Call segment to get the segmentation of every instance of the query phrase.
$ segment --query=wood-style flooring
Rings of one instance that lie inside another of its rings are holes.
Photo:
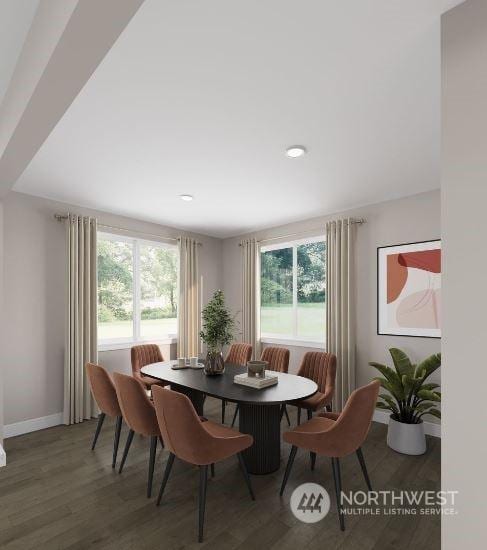
[[[136,435],[124,470],[121,475],[111,468],[114,423],[107,418],[94,452],[90,451],[96,420],[72,426],[60,426],[5,440],[7,466],[0,469],[0,546],[1,550],[20,549],[52,550],[71,549],[137,550],[203,548],[228,550],[373,549],[440,549],[440,517],[419,515],[397,516],[346,516],[346,532],[339,531],[330,460],[318,457],[315,471],[310,470],[309,454],[299,450],[284,498],[280,499],[278,493],[289,451],[283,444],[281,469],[272,475],[251,477],[257,501],[250,500],[235,457],[216,465],[216,477],[208,481],[204,543],[197,544],[197,519],[198,469],[176,459],[161,506],[157,509],[155,502],[168,453],[159,446],[152,499],[145,498],[149,441]],[[412,489],[421,490],[440,490],[440,440],[428,437],[428,451],[424,456],[412,457],[396,453],[386,446],[386,426],[374,422],[363,450],[374,490]],[[289,498],[295,486],[308,481],[320,483],[329,491],[332,503],[330,513],[319,523],[305,524],[295,518],[289,508]],[[366,490],[357,458],[353,455],[341,460],[343,490]],[[220,401],[206,399],[205,415],[216,422],[220,417]],[[120,460],[127,431],[124,426],[119,451]],[[230,404],[227,408],[227,423],[231,421],[234,407]],[[289,407],[292,424],[296,422],[295,408]],[[288,429],[284,418],[281,429]]]

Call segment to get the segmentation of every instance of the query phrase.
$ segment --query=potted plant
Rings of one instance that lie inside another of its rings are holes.
[[[213,297],[202,311],[203,329],[200,333],[200,337],[207,346],[207,353],[204,371],[206,375],[218,375],[224,372],[225,366],[222,351],[222,347],[231,343],[234,339],[235,327],[235,319],[231,314],[225,303],[223,291],[218,290],[214,293]]]
[[[430,415],[441,419],[441,414],[437,406],[441,401],[441,394],[437,389],[440,385],[433,383],[425,383],[428,377],[441,366],[441,354],[434,354],[417,365],[412,364],[406,353],[396,348],[390,348],[390,352],[395,369],[375,362],[368,363],[381,372],[382,376],[374,378],[380,381],[381,385],[388,393],[380,393],[377,408],[391,411],[387,440],[388,446],[397,451],[405,454],[414,455],[423,454],[426,450],[426,442],[424,433],[423,416]]]

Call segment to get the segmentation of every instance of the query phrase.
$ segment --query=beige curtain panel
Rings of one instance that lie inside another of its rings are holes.
[[[242,317],[243,341],[252,345],[254,359],[260,357],[260,330],[259,326],[260,292],[259,276],[260,270],[259,245],[255,239],[247,239],[241,242],[243,273],[242,302]]]
[[[336,385],[334,403],[334,410],[341,411],[355,386],[355,351],[353,281],[354,237],[355,226],[349,218],[326,223],[326,268],[327,272],[326,285],[326,339],[327,351],[336,355],[337,361]]]
[[[70,214],[66,222],[67,244],[67,309],[64,380],[64,424],[79,423],[96,415],[98,411],[90,390],[85,368],[86,362],[97,362],[97,221],[93,218],[74,215]]]
[[[197,356],[200,351],[200,321],[201,317],[200,306],[199,274],[198,259],[198,251],[199,247],[197,241],[188,237],[179,237],[179,255],[180,259],[179,282],[178,329],[178,357],[186,357]]]

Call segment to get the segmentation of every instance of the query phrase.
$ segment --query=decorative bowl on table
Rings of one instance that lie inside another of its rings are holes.
[[[266,361],[256,360],[252,360],[247,362],[247,373],[248,377],[252,377],[265,378],[265,372],[267,367],[269,363]]]

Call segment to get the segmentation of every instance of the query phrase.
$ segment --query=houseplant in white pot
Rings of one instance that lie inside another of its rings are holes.
[[[410,359],[401,349],[391,348],[390,352],[395,369],[373,362],[368,363],[381,373],[383,377],[375,377],[380,381],[381,385],[388,393],[380,393],[377,408],[391,411],[388,430],[387,443],[392,449],[405,454],[414,455],[423,454],[426,450],[426,442],[424,433],[423,416],[430,415],[441,419],[441,413],[437,407],[441,400],[441,393],[437,390],[440,385],[433,383],[425,383],[428,377],[441,366],[441,354],[433,354],[417,365],[411,363]]]

